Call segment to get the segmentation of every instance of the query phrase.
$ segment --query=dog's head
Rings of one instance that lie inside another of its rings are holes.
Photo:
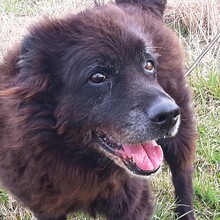
[[[155,172],[160,167],[163,157],[162,149],[155,141],[159,139],[173,136],[177,133],[180,119],[179,108],[172,98],[164,91],[158,82],[156,75],[160,74],[160,79],[163,79],[163,72],[174,74],[181,62],[178,56],[178,41],[173,33],[164,26],[162,18],[165,7],[165,1],[160,0],[148,1],[128,1],[118,0],[115,4],[97,5],[93,8],[57,21],[45,20],[31,29],[29,36],[24,39],[22,46],[19,64],[20,72],[18,81],[26,85],[25,90],[22,94],[27,99],[38,100],[48,100],[48,96],[57,104],[53,114],[56,121],[56,128],[59,134],[65,137],[78,137],[77,144],[86,143],[86,145],[104,153],[105,157],[109,157],[121,166],[137,174],[148,175]]]

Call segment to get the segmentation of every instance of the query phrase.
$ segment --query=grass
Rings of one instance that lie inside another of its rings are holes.
[[[195,190],[194,201],[196,220],[220,220],[220,122],[220,53],[219,40],[202,60],[198,67],[194,70],[188,78],[188,81],[192,89],[197,125],[199,136],[197,143],[197,157],[195,161],[194,188]],[[182,41],[186,52],[186,66],[189,67],[219,30],[220,10],[220,2],[213,0],[206,0],[202,1],[198,0],[168,0],[168,6],[165,17],[166,23],[174,29]],[[50,0],[46,1],[40,0],[0,0],[0,13],[1,27],[2,31],[0,35],[0,50],[2,55],[10,45],[14,41],[25,32],[25,27],[34,20],[38,19],[41,14],[59,15],[68,10],[78,11],[91,5],[92,0],[87,1],[83,0],[77,0],[73,1],[69,0]],[[173,211],[175,207],[175,202],[173,197],[174,191],[171,181],[171,173],[165,164],[161,173],[152,178],[151,182],[155,193],[156,205],[155,214],[153,220],[172,220],[176,219]],[[34,219],[30,212],[17,203],[6,191],[0,188],[0,220],[30,220]],[[69,219],[92,219],[82,213],[77,213]],[[99,217],[100,220],[104,218]]]
[[[197,110],[197,114],[198,130],[200,137],[198,140],[198,148],[197,152],[198,156],[195,165],[196,169],[194,182],[195,194],[194,204],[196,205],[198,213],[201,219],[211,219],[220,220],[220,151],[219,144],[220,146],[220,128],[219,124],[220,114],[220,87],[217,85],[220,85],[220,69],[215,72],[212,70],[206,75],[201,74],[201,72],[196,73],[195,75],[191,77],[191,83],[195,94],[195,98]]]

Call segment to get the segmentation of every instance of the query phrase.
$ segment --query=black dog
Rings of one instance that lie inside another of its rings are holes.
[[[100,212],[112,220],[137,220],[150,219],[153,212],[152,197],[146,180],[138,176],[148,176],[159,169],[164,155],[172,171],[178,206],[176,210],[179,216],[184,215],[181,219],[194,219],[192,209],[192,162],[195,150],[195,131],[190,104],[190,98],[183,72],[183,54],[176,35],[163,25],[162,18],[166,4],[165,0],[116,0],[116,4],[97,5],[90,10],[58,20],[43,20],[32,28],[21,44],[9,53],[0,67],[0,81],[1,85],[0,100],[1,141],[0,152],[0,176],[3,183],[10,191],[32,210],[37,218],[43,220],[65,220],[67,214],[74,211],[83,210],[93,216]]]

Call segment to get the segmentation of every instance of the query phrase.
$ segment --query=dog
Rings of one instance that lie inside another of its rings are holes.
[[[183,52],[177,36],[163,24],[163,16],[166,5],[166,0],[116,0],[116,3],[96,4],[90,9],[58,19],[45,18],[31,27],[28,34],[22,39],[21,43],[8,52],[0,66],[0,141],[0,178],[4,186],[32,211],[38,220],[65,220],[68,213],[81,210],[94,217],[100,213],[110,220],[149,220],[153,214],[153,198],[146,177],[159,171],[164,157],[171,169],[177,204],[176,213],[183,220],[194,220],[192,201],[193,190],[192,181],[196,134],[190,95],[184,75]]]

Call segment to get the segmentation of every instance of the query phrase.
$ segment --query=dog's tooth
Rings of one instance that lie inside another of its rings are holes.
[[[133,157],[132,158],[131,156],[130,161],[133,165],[137,165],[136,164]]]
[[[120,143],[116,143],[117,148],[119,149],[123,149]]]
[[[102,139],[106,142],[108,142],[109,141],[107,137],[105,135]]]

